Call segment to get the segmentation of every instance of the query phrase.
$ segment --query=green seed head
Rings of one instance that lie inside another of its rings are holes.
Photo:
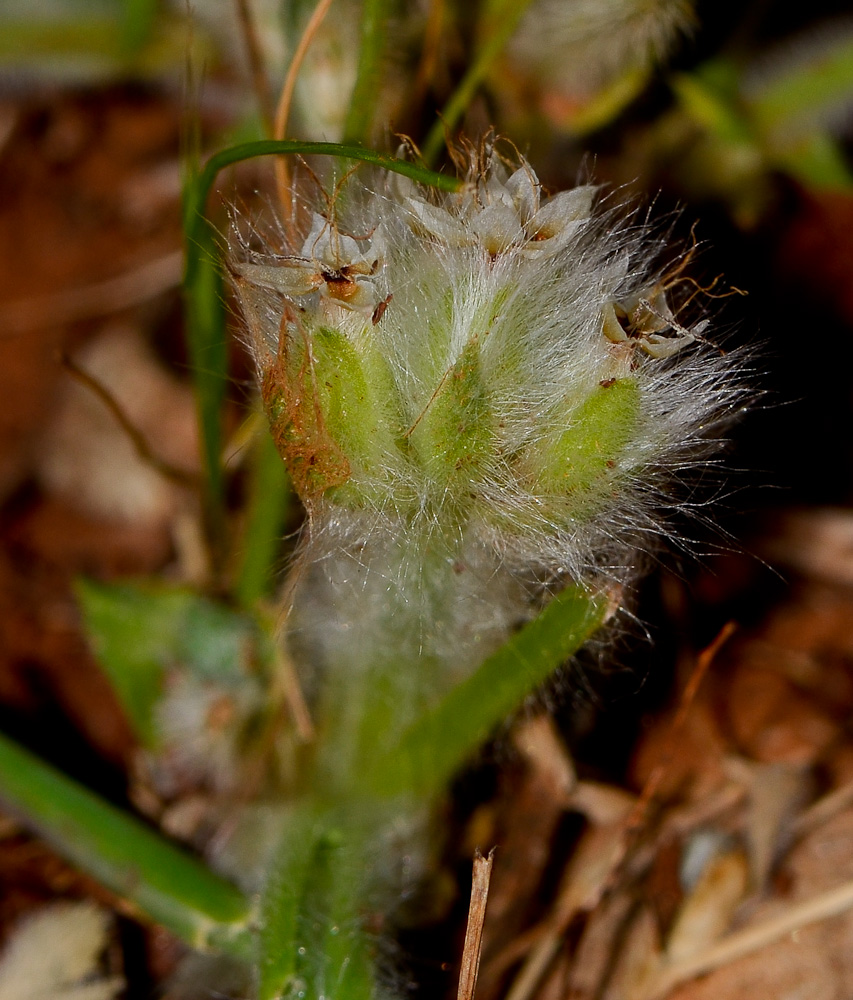
[[[363,512],[352,521],[428,537],[432,532],[478,537],[504,557],[581,576],[603,566],[630,563],[616,551],[659,524],[655,507],[667,495],[673,472],[697,463],[721,418],[738,405],[742,388],[728,376],[730,362],[701,339],[706,323],[686,329],[671,310],[674,281],[653,264],[661,249],[648,231],[594,208],[595,189],[584,186],[546,199],[530,166],[522,160],[512,173],[491,153],[482,172],[473,168],[460,194],[437,197],[399,179],[376,190],[350,190],[328,215],[315,214],[308,236],[287,256],[249,249],[230,263],[260,370],[263,399],[277,445],[305,504],[315,513]]]

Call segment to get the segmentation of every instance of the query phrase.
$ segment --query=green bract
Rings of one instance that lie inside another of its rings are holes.
[[[267,415],[297,490],[319,525],[338,508],[370,515],[353,521],[355,533],[380,524],[418,536],[463,533],[515,562],[584,580],[603,566],[629,568],[624,549],[638,532],[658,531],[658,509],[674,467],[696,463],[721,416],[735,404],[741,391],[726,378],[727,362],[701,342],[704,321],[690,330],[677,320],[670,304],[672,280],[655,260],[659,246],[648,231],[594,208],[596,190],[588,185],[546,199],[531,167],[522,160],[510,171],[490,148],[481,152],[459,192],[436,195],[399,176],[368,189],[353,178],[322,215],[314,210],[308,230],[293,246],[270,248],[256,235],[246,236],[230,264],[257,360]]]

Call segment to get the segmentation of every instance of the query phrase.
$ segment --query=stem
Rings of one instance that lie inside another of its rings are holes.
[[[508,42],[529,6],[530,0],[515,0],[503,4],[495,13],[496,26],[481,45],[473,61],[427,136],[422,148],[424,163],[431,164],[435,162],[444,144],[446,134],[453,131],[500,53]]]
[[[143,913],[197,949],[215,948],[246,958],[252,945],[249,933],[250,907],[243,893],[137,819],[104,802],[99,797],[0,734],[0,797],[6,807],[16,814],[62,856],[137,907]]]
[[[360,28],[359,60],[356,79],[353,89],[344,130],[344,142],[365,142],[369,137],[378,95],[381,89],[382,68],[386,46],[386,32],[388,16],[388,0],[364,0]]]
[[[371,774],[371,782],[379,794],[395,795],[405,791],[419,796],[435,794],[503,719],[512,713],[566,661],[604,623],[609,602],[601,595],[592,595],[576,586],[570,586],[551,601],[537,617],[482,663],[475,673],[452,689],[434,709],[419,719],[406,731],[398,745]]]
[[[365,856],[362,824],[359,816],[318,808],[309,800],[297,808],[283,840],[278,858],[267,887],[262,910],[261,954],[259,1000],[274,1000],[282,996],[295,994],[311,1000],[371,1000],[375,993],[369,938],[363,927],[361,910],[365,895]]]
[[[290,493],[290,483],[281,458],[269,433],[263,427],[254,443],[250,469],[250,490],[246,526],[242,541],[242,557],[234,590],[235,596],[244,608],[253,609],[259,600],[268,595],[274,579],[274,569],[280,552]]]
[[[604,622],[609,604],[605,596],[571,586],[555,597],[533,621],[507,641],[512,625],[526,609],[525,587],[477,545],[457,539],[387,537],[336,557],[326,578],[323,567],[315,567],[294,607],[294,630],[326,675],[316,717],[320,732],[318,758],[309,785],[329,801],[398,797],[428,799],[436,794],[501,721],[517,709]]]
[[[402,529],[313,566],[296,596],[292,631],[312,654],[312,665],[326,672],[318,707],[319,749],[299,807],[283,841],[279,863],[268,888],[264,908],[262,1000],[272,1000],[288,990],[304,991],[305,1000],[367,1000],[376,995],[362,914],[370,912],[373,893],[399,888],[383,885],[381,856],[391,835],[402,852],[417,857],[424,809],[474,749],[588,638],[607,616],[607,600],[572,586],[557,596],[533,622],[494,652],[520,610],[525,591],[483,551],[456,535],[424,539]]]

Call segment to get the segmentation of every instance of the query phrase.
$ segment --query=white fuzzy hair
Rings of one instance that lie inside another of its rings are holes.
[[[695,299],[695,285],[682,275],[685,253],[665,261],[667,233],[624,211],[601,206],[597,191],[589,186],[546,199],[533,170],[522,159],[511,174],[491,147],[471,155],[472,165],[461,193],[439,196],[396,178],[370,188],[351,182],[345,194],[318,216],[305,243],[274,250],[242,241],[231,258],[231,269],[262,379],[281,353],[281,337],[311,338],[312,324],[332,325],[361,350],[366,343],[383,358],[392,384],[377,418],[393,426],[388,445],[369,469],[349,462],[350,491],[342,502],[334,489],[308,499],[316,552],[323,558],[340,549],[359,550],[378,536],[410,537],[415,552],[432,538],[454,535],[466,546],[493,553],[474,561],[508,565],[517,576],[585,580],[603,575],[623,583],[632,576],[637,551],[653,548],[667,535],[666,512],[696,506],[692,480],[707,477],[726,426],[746,405],[741,354],[725,354],[706,340],[707,319],[689,329],[674,314],[680,299]],[[489,451],[465,483],[465,512],[461,517],[449,498],[447,482],[432,476],[430,462],[400,444],[427,412],[473,338],[477,339],[479,378],[486,401]],[[577,420],[589,395],[617,376],[629,380],[638,400],[633,430],[608,459],[609,470],[587,488],[564,492],[536,472],[544,450]],[[313,273],[354,262],[355,306],[334,297],[336,287]]]

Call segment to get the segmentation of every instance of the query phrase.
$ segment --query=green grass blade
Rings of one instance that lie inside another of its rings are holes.
[[[275,569],[280,550],[291,494],[289,478],[271,435],[263,428],[255,441],[251,463],[248,511],[246,527],[243,539],[243,552],[234,589],[235,595],[244,608],[253,608],[259,600],[269,593],[275,578]]]
[[[224,478],[221,460],[222,446],[222,419],[228,375],[228,352],[222,278],[217,260],[218,255],[212,229],[204,218],[188,215],[185,231],[187,240],[184,285],[187,345],[193,377],[197,412],[202,441],[202,454],[206,485],[208,513],[215,535],[222,530],[224,499]],[[185,198],[193,203],[196,182],[191,181]]]
[[[62,856],[137,907],[144,914],[196,948],[218,947],[244,956],[250,945],[248,937],[249,904],[243,894],[141,821],[111,805],[0,734],[0,801],[52,846]]]
[[[302,911],[306,886],[310,878],[318,841],[324,834],[319,819],[312,811],[306,809],[295,814],[284,835],[275,864],[266,885],[261,906],[261,917],[258,1000],[273,1000],[288,992],[289,987],[294,986],[298,970]]]
[[[259,140],[254,142],[241,143],[220,151],[212,156],[189,186],[185,203],[184,227],[191,245],[199,242],[199,233],[205,230],[205,207],[210,190],[219,172],[227,167],[246,160],[267,155],[324,155],[366,163],[406,176],[419,183],[449,192],[459,191],[462,181],[457,178],[435,172],[410,161],[399,159],[356,144],[351,144],[289,140]]]
[[[485,78],[517,27],[530,4],[530,0],[512,0],[512,2],[501,3],[492,16],[493,25],[455,91],[443,109],[439,118],[431,128],[422,147],[423,160],[428,164],[434,163],[444,145],[446,133],[452,133]]]
[[[360,146],[320,142],[260,140],[230,147],[213,155],[201,170],[191,168],[184,195],[184,226],[186,245],[186,260],[184,280],[188,344],[195,385],[196,402],[202,437],[203,456],[207,485],[208,510],[215,536],[222,531],[224,482],[221,463],[222,439],[222,413],[227,382],[228,351],[222,281],[213,229],[205,216],[207,198],[220,170],[242,161],[264,155],[309,154],[327,155],[372,164],[446,191],[457,191],[461,182],[455,178],[435,173],[413,163],[397,159]]]
[[[853,37],[849,30],[820,46],[815,46],[807,58],[799,58],[796,48],[792,46],[791,57],[792,65],[784,72],[774,75],[766,74],[767,78],[755,95],[750,95],[745,99],[751,116],[764,132],[783,133],[789,129],[800,132],[810,131],[810,123],[817,122],[820,130],[824,127],[826,114],[849,108],[853,91]]]
[[[446,783],[478,746],[485,742],[496,726],[519,707],[562,663],[578,649],[605,620],[608,604],[606,596],[590,594],[577,587],[569,587],[553,599],[537,617],[482,663],[475,673],[452,690],[439,705],[415,723],[404,735],[395,751],[376,764],[368,778],[375,793],[382,795],[410,793],[420,796],[435,793]]]
[[[356,80],[350,100],[344,131],[344,143],[365,142],[369,137],[377,101],[377,96],[381,90],[389,6],[388,0],[363,0],[360,31],[359,57]]]

